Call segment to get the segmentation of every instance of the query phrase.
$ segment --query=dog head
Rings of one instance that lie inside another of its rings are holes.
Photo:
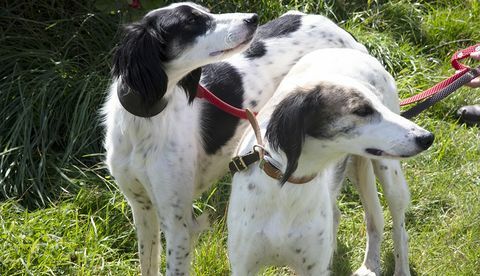
[[[429,148],[435,138],[432,134],[410,121],[391,111],[381,103],[371,90],[359,83],[354,86],[328,82],[322,82],[312,88],[308,89],[299,88],[284,99],[277,105],[271,117],[266,134],[266,139],[274,150],[279,149],[285,153],[287,160],[287,164],[283,179],[283,183],[294,173],[297,168],[300,156],[304,154],[311,157],[313,163],[318,156],[329,156],[341,154],[353,154],[373,158],[385,158],[400,159],[413,156]]]
[[[151,11],[139,21],[126,26],[123,38],[117,47],[114,55],[113,70],[113,75],[121,81],[119,96],[122,103],[128,110],[130,104],[138,116],[150,117],[149,110],[154,109],[165,94],[170,85],[181,85],[186,92],[190,102],[194,99],[201,72],[201,66],[221,60],[246,49],[251,41],[258,25],[257,14],[213,14],[201,6],[191,3],[178,3]]]

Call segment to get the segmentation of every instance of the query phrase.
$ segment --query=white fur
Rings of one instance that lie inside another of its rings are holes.
[[[297,63],[284,79],[275,93],[257,116],[263,136],[273,113],[279,103],[298,89],[308,90],[318,85],[326,84],[345,90],[355,90],[368,100],[375,111],[379,113],[375,120],[359,119],[352,115],[338,118],[328,127],[340,132],[331,139],[319,139],[306,136],[295,177],[319,174],[309,183],[301,185],[286,183],[283,187],[278,184],[278,180],[270,178],[254,163],[248,170],[234,174],[228,213],[228,249],[233,275],[255,275],[263,265],[289,265],[300,275],[329,275],[328,268],[334,248],[339,212],[335,203],[342,181],[337,178],[343,172],[337,168],[348,157],[350,161],[347,167],[348,175],[359,191],[365,209],[368,234],[367,252],[362,267],[356,271],[355,275],[380,275],[380,247],[383,231],[383,217],[376,190],[375,173],[383,186],[394,221],[394,238],[396,258],[396,275],[409,275],[407,248],[407,235],[404,228],[404,213],[409,201],[408,189],[398,160],[405,156],[412,156],[422,151],[415,142],[415,137],[429,133],[417,125],[399,116],[398,98],[394,81],[377,60],[361,52],[348,49],[324,49],[308,54]],[[242,155],[251,150],[256,143],[253,131],[248,129],[240,142],[236,155]],[[274,159],[281,164],[280,169],[284,172],[287,162],[283,151],[271,149],[268,141],[264,141],[266,149]],[[386,153],[380,157],[366,153],[365,148],[381,148]],[[343,125],[356,121],[354,134],[341,132]],[[334,112],[344,106],[330,106],[330,111]]]
[[[268,50],[264,56],[251,60],[238,53],[247,47],[237,47],[235,51],[220,55],[211,55],[211,53],[236,46],[244,37],[241,21],[252,14],[235,14],[217,15],[209,14],[216,19],[218,25],[215,31],[197,40],[194,45],[182,52],[177,58],[164,66],[169,79],[168,87],[164,97],[168,99],[168,106],[159,114],[150,118],[142,118],[133,116],[122,107],[117,96],[118,79],[113,80],[104,109],[106,131],[105,144],[107,165],[132,209],[138,240],[138,248],[142,275],[157,275],[160,252],[160,229],[164,233],[166,241],[167,275],[188,275],[191,257],[191,246],[195,236],[203,227],[198,220],[192,217],[192,200],[204,191],[217,179],[226,173],[228,160],[247,124],[243,121],[229,142],[213,155],[206,154],[200,137],[202,108],[205,104],[203,100],[196,100],[189,106],[178,81],[186,74],[197,67],[225,59],[242,74],[244,94],[244,107],[249,107],[251,100],[257,101],[257,109],[266,103],[277,87],[283,77],[298,59],[306,53],[320,48],[339,47],[338,40],[324,40],[321,35],[328,34],[333,38],[342,39],[344,46],[366,51],[364,47],[358,43],[348,34],[325,17],[313,15],[305,16],[299,29],[288,36],[274,37],[264,40],[265,45]],[[192,4],[188,4],[204,13],[209,11]],[[170,9],[182,4],[175,4],[165,8]],[[147,16],[154,15],[155,11],[150,12]]]

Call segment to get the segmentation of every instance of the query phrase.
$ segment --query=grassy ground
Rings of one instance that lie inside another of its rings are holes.
[[[18,199],[4,200],[0,205],[0,275],[134,275],[139,273],[135,234],[129,208],[101,163],[98,129],[97,111],[108,79],[109,50],[113,45],[117,24],[125,19],[114,14],[86,13],[95,9],[95,5],[69,5],[56,2],[55,12],[25,2],[21,9],[11,4],[1,11],[0,100],[2,121],[0,125],[0,194],[3,198],[14,196]],[[411,190],[412,203],[407,215],[407,228],[410,238],[411,272],[420,275],[476,275],[480,270],[480,129],[459,124],[454,115],[460,105],[480,103],[480,91],[463,89],[418,117],[415,122],[435,133],[436,140],[432,148],[418,157],[403,164]],[[215,11],[257,11],[264,21],[292,8],[325,14],[353,33],[386,67],[396,78],[402,98],[425,89],[452,73],[447,61],[455,50],[480,41],[480,4],[476,1],[445,0],[435,1],[349,1],[345,4],[332,1],[200,1]],[[225,247],[226,237],[224,217],[230,179],[226,176],[195,204],[199,211],[209,209],[213,216],[212,229],[202,235],[196,247],[193,269],[197,275],[227,275],[229,270]],[[338,203],[342,212],[337,251],[333,265],[334,275],[348,275],[362,263],[365,241],[365,228],[362,208],[355,190],[347,184]],[[392,241],[390,235],[391,221],[387,211],[385,238],[382,254],[382,266],[385,276],[393,273]],[[293,275],[286,268],[268,268],[264,275]],[[38,13],[34,20],[23,14],[13,14],[19,10],[32,14]],[[105,8],[105,1],[98,1],[96,8]],[[381,190],[378,194],[386,208]]]

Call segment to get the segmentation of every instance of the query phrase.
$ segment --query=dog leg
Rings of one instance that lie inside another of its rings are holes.
[[[336,252],[337,246],[337,235],[340,221],[341,213],[337,205],[338,204],[332,204],[333,220],[333,232],[332,247],[334,250],[334,252]],[[331,200],[337,200],[335,199],[337,198],[333,199]]]
[[[253,263],[250,261],[244,260],[246,259],[235,258],[234,260],[230,259],[232,276],[252,276],[257,275],[258,272],[260,267],[252,265]]]
[[[365,257],[362,266],[354,272],[354,275],[362,276],[369,275],[380,275],[380,246],[382,241],[384,225],[383,211],[380,204],[378,197],[374,173],[371,160],[357,156],[352,156],[352,166],[353,172],[349,170],[348,175],[349,178],[356,187],[359,193],[361,201],[365,211],[365,218],[367,230],[367,241]]]
[[[393,227],[393,234],[395,261],[395,275],[410,275],[408,256],[408,235],[405,228],[405,213],[410,201],[410,195],[408,185],[402,171],[400,162],[396,160],[374,160],[374,166],[375,172],[383,188],[390,212],[392,217]]]
[[[349,156],[341,162],[337,164],[336,170],[335,179],[329,187],[329,190],[331,198],[332,205],[333,219],[333,244],[332,248],[336,251],[337,245],[337,236],[341,215],[340,209],[338,207],[337,202],[339,194],[345,180],[345,176],[347,171],[347,167],[349,163]]]
[[[166,183],[165,179],[170,179],[170,183],[161,185],[162,184],[151,181],[153,199],[157,208],[157,210],[161,228],[164,234],[166,242],[166,276],[174,275],[183,276],[189,275],[191,262],[191,247],[193,243],[193,237],[196,233],[198,228],[197,223],[192,214],[193,190],[193,181],[187,181],[193,178],[187,177],[181,173],[171,170],[168,174],[161,177],[157,177],[156,181]],[[161,171],[168,171],[158,169],[149,174],[149,179],[153,179],[154,172]],[[169,190],[164,186],[169,185]]]
[[[131,181],[127,181],[125,177],[116,177],[116,180],[125,196],[132,209],[133,217],[138,239],[138,248],[141,270],[141,275],[158,275],[159,271],[160,253],[160,228],[157,215],[148,194],[140,183],[133,179]]]
[[[260,261],[257,257],[265,253],[260,250],[262,242],[256,240],[254,232],[250,233],[245,233],[235,215],[235,210],[232,209],[232,205],[230,204],[228,216],[227,214],[228,224],[228,257],[231,268],[232,276],[256,275],[261,267]]]
[[[135,204],[131,204],[133,216],[138,238],[138,248],[142,275],[158,275],[159,271],[160,251],[160,229],[156,212],[148,207]]]

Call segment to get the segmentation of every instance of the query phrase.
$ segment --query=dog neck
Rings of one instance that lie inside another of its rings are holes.
[[[143,98],[132,90],[133,89],[117,89],[117,95],[120,103],[126,111],[133,115],[138,116],[136,117],[150,118],[159,114],[167,107],[168,101],[165,96],[156,101],[147,104],[148,100]]]
[[[348,155],[345,153],[340,153],[329,149],[329,147],[320,145],[318,143],[309,141],[309,139],[314,139],[307,137],[299,159],[297,168],[291,177],[300,178],[317,174],[321,175],[333,166],[337,164]],[[280,151],[275,151],[266,144],[266,148],[274,160],[276,160],[281,171],[285,171],[287,163],[286,155]]]
[[[188,98],[184,100],[192,101],[191,94],[195,92],[185,90],[189,90],[196,89],[198,83],[201,70],[199,71],[196,77],[192,77],[194,71],[182,73],[183,74],[170,74],[165,93],[157,99],[146,99],[127,86],[121,78],[118,79],[117,96],[121,105],[129,113],[135,116],[145,118],[151,118],[160,115],[171,101],[179,98],[172,95],[175,93],[186,93]]]

